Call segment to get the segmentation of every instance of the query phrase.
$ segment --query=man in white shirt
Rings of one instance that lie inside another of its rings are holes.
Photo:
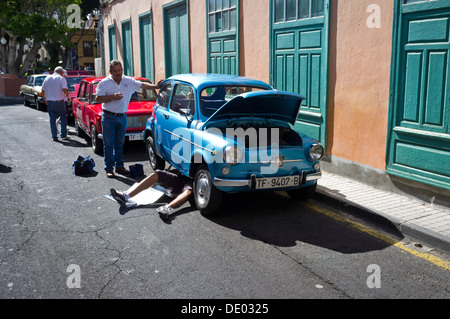
[[[124,161],[122,152],[125,139],[125,134],[127,127],[127,120],[126,113],[132,94],[141,88],[152,90],[157,88],[158,90],[164,80],[160,80],[157,85],[139,81],[127,76],[123,76],[123,70],[121,62],[113,59],[110,63],[110,75],[101,81],[98,85],[96,91],[96,102],[103,103],[102,107],[103,111],[102,118],[102,131],[104,151],[104,158],[106,175],[110,178],[115,176],[113,169],[115,166],[115,172],[121,174],[126,175],[130,173],[124,166]]]
[[[61,124],[61,139],[68,139],[67,132],[67,112],[65,102],[65,97],[69,95],[66,78],[63,76],[66,71],[61,67],[59,66],[54,69],[54,73],[45,79],[42,86],[42,90],[50,120],[50,127],[53,141],[58,141],[56,123],[56,119],[60,118]]]

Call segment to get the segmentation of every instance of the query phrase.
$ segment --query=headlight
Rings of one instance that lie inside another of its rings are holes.
[[[313,144],[310,149],[310,151],[309,155],[312,160],[317,161],[321,159],[323,157],[324,153],[324,148],[319,144]]]
[[[224,159],[226,163],[230,165],[234,165],[238,164],[242,160],[242,156],[243,156],[242,152],[238,147],[229,145],[229,146],[226,147],[224,151]]]

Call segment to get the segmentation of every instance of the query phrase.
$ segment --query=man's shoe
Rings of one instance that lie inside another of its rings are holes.
[[[136,206],[137,204],[136,202],[128,198],[128,200],[125,192],[119,192],[112,188],[111,189],[110,191],[112,196],[120,205],[125,206],[128,208],[130,208]]]
[[[59,142],[59,139],[56,137],[51,139],[55,142]]]
[[[114,170],[108,170],[106,171],[106,175],[108,178],[112,178],[116,176],[115,175],[113,171]]]
[[[157,211],[162,219],[165,220],[167,220],[169,218],[169,214],[170,214],[172,210],[171,206],[167,205],[161,206],[157,208]]]
[[[117,173],[123,175],[129,175],[130,173],[131,172],[124,167],[118,167],[120,168],[116,168],[115,171]]]
[[[60,137],[64,140],[70,140],[70,137],[68,136],[64,136],[66,137]]]
[[[111,188],[110,191],[112,196],[118,203],[122,205],[126,205],[126,200],[124,195],[125,194],[121,192],[117,192],[115,189]]]

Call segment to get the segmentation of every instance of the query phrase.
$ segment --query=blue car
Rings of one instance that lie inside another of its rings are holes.
[[[195,204],[202,214],[207,215],[217,212],[226,193],[258,191],[286,190],[290,197],[303,200],[314,194],[317,182],[321,176],[320,161],[324,154],[324,149],[317,141],[295,130],[294,126],[301,104],[304,99],[302,95],[275,90],[269,85],[261,81],[239,76],[216,74],[183,74],[169,77],[161,87],[152,115],[148,120],[144,134],[149,160],[153,169],[164,169],[167,163],[193,179]]]

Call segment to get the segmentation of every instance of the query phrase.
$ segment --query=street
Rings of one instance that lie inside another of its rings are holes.
[[[174,213],[168,221],[162,221],[154,207],[123,208],[103,196],[112,188],[124,190],[142,179],[118,175],[113,179],[107,179],[103,167],[103,157],[93,153],[88,138],[74,136],[73,122],[69,122],[70,141],[55,142],[51,139],[48,114],[35,108],[3,101],[0,107],[0,176],[1,194],[0,249],[1,255],[0,299],[18,298],[96,299],[119,298],[177,299],[367,299],[401,298],[446,299],[450,298],[450,269],[432,261],[439,260],[448,266],[449,256],[426,247],[415,254],[383,239],[384,235],[416,251],[420,246],[401,236],[390,223],[356,217],[338,207],[317,197],[304,203],[292,200],[277,192],[229,195],[221,215],[206,218],[188,203]],[[143,141],[127,143],[124,150],[126,166],[143,162],[145,176],[151,174]],[[73,175],[72,163],[79,156],[93,156],[96,164],[92,176],[82,177]]]

